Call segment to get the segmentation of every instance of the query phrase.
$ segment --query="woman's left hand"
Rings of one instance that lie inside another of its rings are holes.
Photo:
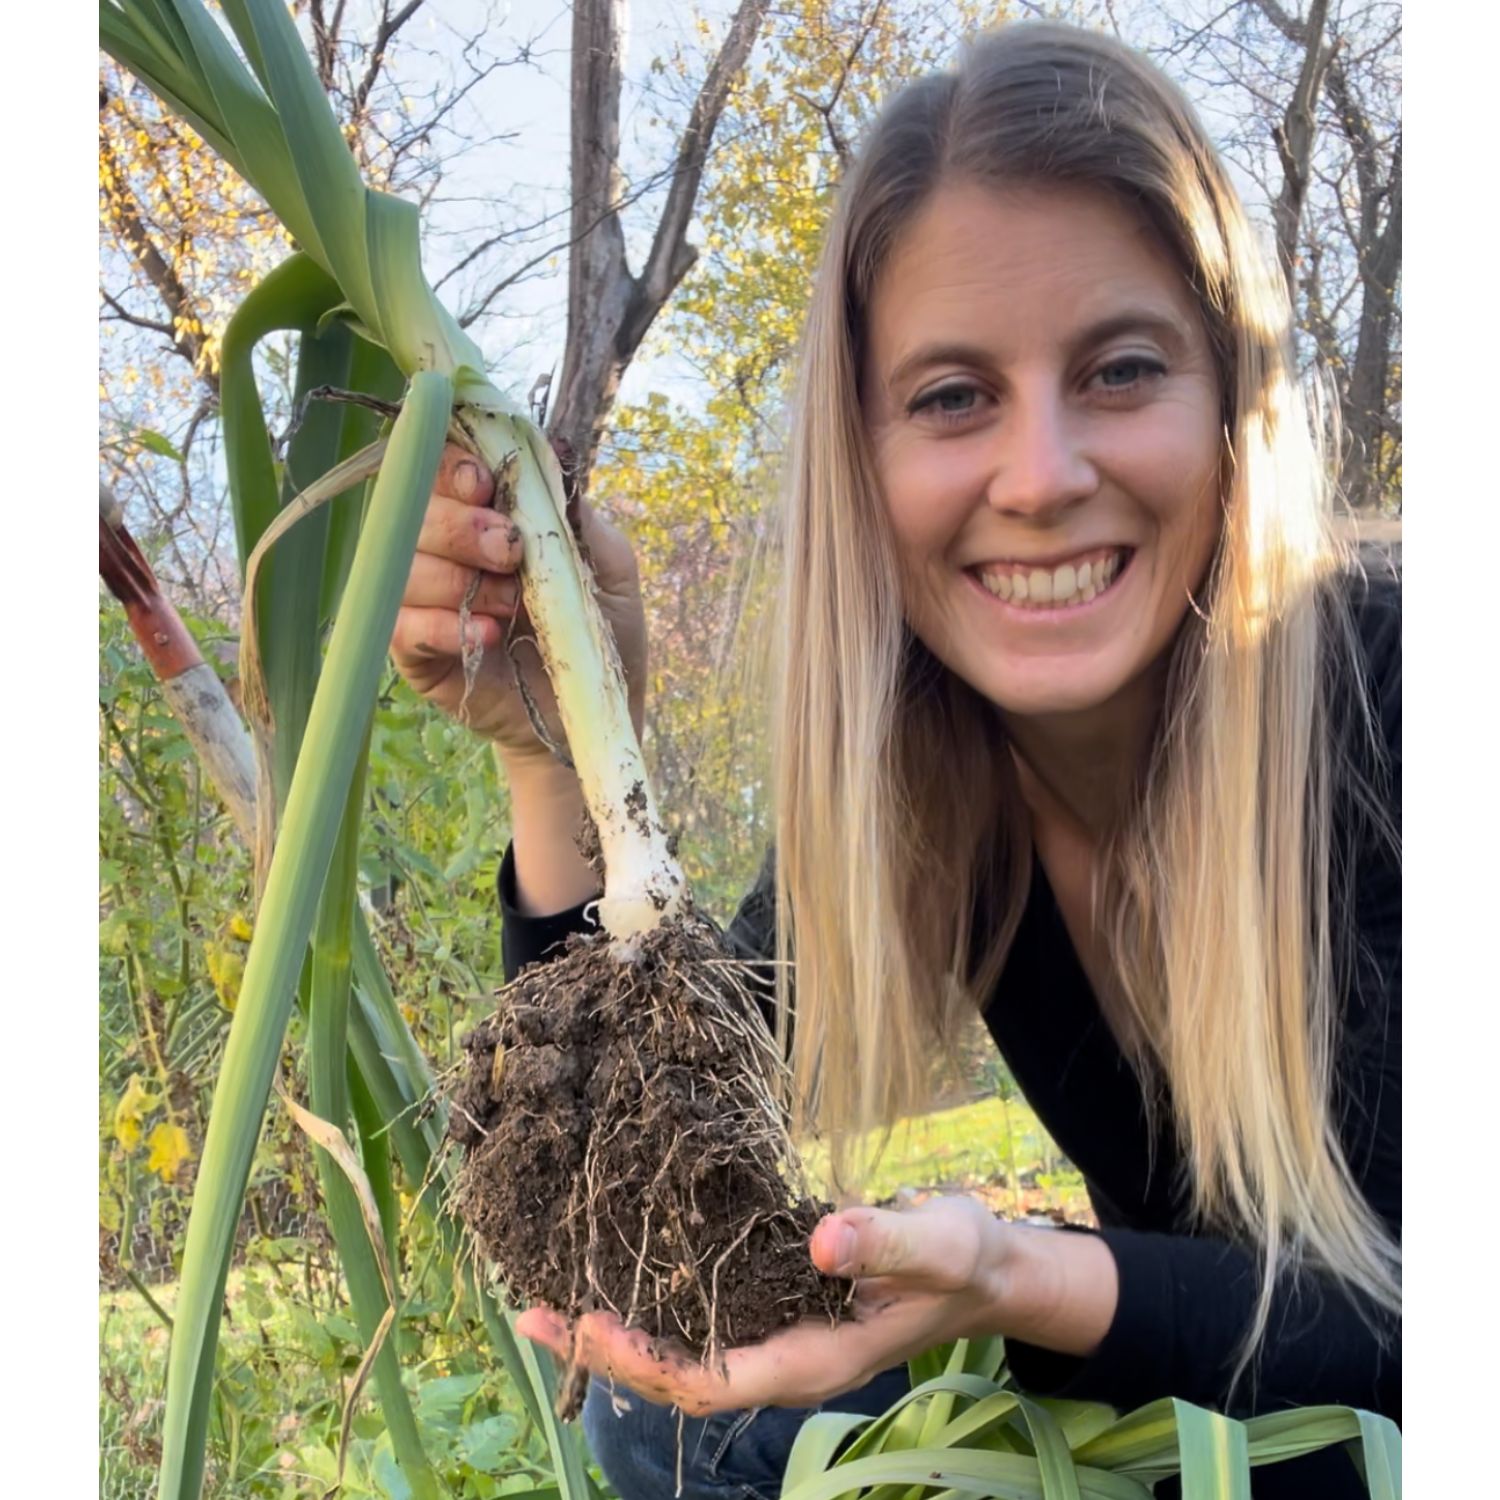
[[[548,1308],[531,1308],[516,1323],[519,1333],[548,1347],[564,1364],[575,1362],[660,1404],[671,1404],[692,1415],[759,1406],[815,1407],[918,1353],[960,1337],[1003,1331],[1004,1309],[1015,1299],[1018,1240],[1031,1240],[1038,1233],[1004,1223],[971,1198],[950,1195],[901,1212],[862,1207],[847,1209],[822,1219],[810,1239],[811,1258],[822,1272],[855,1278],[854,1317],[833,1327],[808,1319],[757,1345],[727,1351],[717,1369],[638,1330],[627,1330],[613,1314],[589,1313],[572,1325]]]

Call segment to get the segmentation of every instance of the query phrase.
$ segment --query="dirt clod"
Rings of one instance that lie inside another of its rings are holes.
[[[602,844],[597,826],[586,807],[581,813],[579,823],[574,836],[575,845],[586,864],[602,877],[604,872]]]
[[[809,1316],[837,1320],[849,1284],[817,1273],[807,1253],[808,1236],[827,1207],[804,1191],[778,1099],[783,1066],[742,974],[705,923],[690,915],[641,939],[634,957],[621,960],[602,937],[573,936],[559,959],[531,967],[502,993],[499,1012],[464,1041],[470,1064],[454,1102],[450,1133],[467,1150],[456,1205],[514,1297],[573,1315],[604,1308],[656,1338],[674,1339],[707,1360]]]

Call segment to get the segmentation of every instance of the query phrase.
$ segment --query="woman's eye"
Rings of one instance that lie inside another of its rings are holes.
[[[1164,368],[1159,362],[1141,357],[1131,357],[1114,360],[1096,370],[1095,378],[1103,389],[1108,392],[1129,391],[1147,377],[1165,374]]]
[[[938,388],[919,397],[912,403],[909,409],[912,414],[924,411],[934,411],[941,419],[952,420],[961,419],[969,415],[977,409],[979,393],[973,386],[954,386]]]

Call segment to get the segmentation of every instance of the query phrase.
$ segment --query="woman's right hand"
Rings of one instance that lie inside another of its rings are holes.
[[[492,508],[495,482],[482,461],[452,443],[445,448],[393,634],[391,653],[401,674],[419,694],[494,743],[508,768],[524,768],[552,756],[538,737],[516,683],[515,671],[523,672],[528,690],[554,741],[564,743],[553,693],[533,644],[522,644],[510,657],[504,641],[531,635],[516,574],[523,558],[520,532],[508,517]],[[646,642],[637,566],[625,535],[580,501],[580,529],[594,566],[597,598],[607,624],[612,628],[626,674],[632,717],[639,736],[643,717]],[[480,581],[471,605],[466,636],[482,653],[467,701],[459,609],[477,571]]]

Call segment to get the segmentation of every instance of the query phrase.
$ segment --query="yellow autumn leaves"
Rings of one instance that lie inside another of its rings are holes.
[[[130,1079],[115,1107],[113,1122],[115,1139],[126,1153],[139,1152],[143,1142],[147,1153],[146,1168],[167,1183],[175,1181],[182,1166],[192,1158],[191,1142],[185,1129],[168,1115],[145,1133],[145,1119],[164,1103],[162,1095],[151,1090],[140,1074],[134,1074]]]
[[[227,1011],[234,1013],[244,972],[246,954],[244,946],[248,944],[253,932],[251,924],[242,914],[236,913],[228,921],[226,931],[228,941],[210,941],[205,944],[205,960],[210,980],[221,1003]]]
[[[162,1084],[153,1086],[144,1073],[133,1073],[117,1101],[105,1128],[125,1157],[145,1156],[145,1169],[167,1184],[177,1183],[183,1166],[195,1158],[192,1142]],[[242,912],[235,912],[222,924],[217,937],[204,943],[206,967],[216,995],[225,1010],[234,1011],[244,971],[245,953],[254,931],[251,922]],[[128,939],[122,923],[115,929],[105,928],[100,935],[103,951],[125,952]],[[113,1223],[119,1216],[113,1211],[105,1218]],[[159,1109],[162,1117],[151,1120]]]
[[[195,404],[193,374],[217,378],[222,330],[246,288],[286,254],[289,244],[279,224],[264,212],[257,196],[205,146],[195,132],[164,109],[111,63],[100,70],[99,183],[101,215],[113,257],[107,283],[118,297],[127,267],[143,280],[148,265],[161,301],[128,306],[131,313],[170,323],[173,346],[193,362],[179,372],[151,356],[145,373],[167,409]],[[106,360],[105,381],[127,395],[142,373],[131,361]],[[108,318],[100,325],[106,337],[130,333],[129,325]],[[161,388],[171,375],[171,391]]]

